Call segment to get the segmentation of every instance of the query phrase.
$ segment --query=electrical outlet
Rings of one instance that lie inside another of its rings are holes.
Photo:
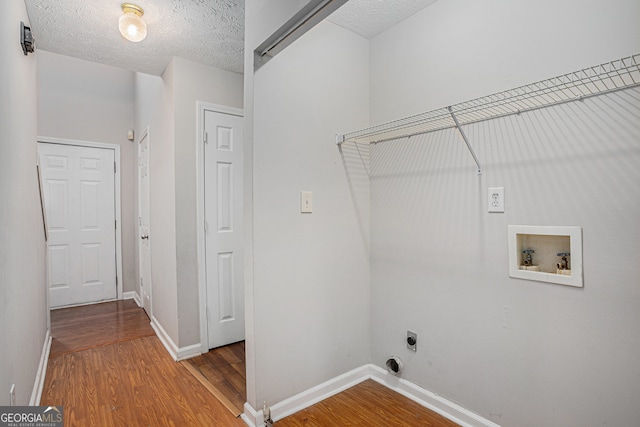
[[[497,212],[501,213],[505,212],[504,197],[504,187],[495,187],[488,189],[488,212]]]
[[[407,348],[415,352],[417,351],[417,333],[411,331],[407,331],[407,339],[406,337],[407,344]]]
[[[15,386],[15,385],[16,384],[12,384],[12,385],[9,392],[9,406],[16,406]]]

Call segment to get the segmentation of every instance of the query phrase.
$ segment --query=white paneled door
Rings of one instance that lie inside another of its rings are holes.
[[[49,298],[51,308],[90,303],[117,298],[116,269],[115,218],[115,175],[114,150],[47,143],[38,143],[38,149],[43,181],[43,188],[49,234],[48,247],[48,274]]]
[[[149,232],[150,210],[149,205],[150,201],[149,196],[150,185],[149,176],[149,139],[148,132],[145,132],[139,142],[138,147],[138,171],[139,217],[138,221],[139,227],[139,247],[140,292],[144,309],[151,318],[151,297],[152,293],[151,272],[151,264],[149,236]]]
[[[206,258],[208,337],[209,349],[243,340],[245,331],[244,316],[243,245],[242,227],[243,212],[243,177],[242,164],[243,118],[237,115],[220,113],[206,110],[204,116],[205,138],[205,206],[206,236]]]

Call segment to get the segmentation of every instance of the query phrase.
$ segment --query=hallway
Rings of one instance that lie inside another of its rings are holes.
[[[234,418],[224,406],[185,369],[183,365],[172,360],[151,328],[146,313],[131,300],[126,300],[51,311],[51,327],[53,339],[41,401],[40,405],[60,405],[64,407],[65,426],[241,426],[246,425],[238,418]]]

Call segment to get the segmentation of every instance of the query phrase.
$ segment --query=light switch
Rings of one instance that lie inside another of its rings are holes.
[[[310,191],[301,191],[301,197],[300,202],[301,200],[300,212],[303,213],[312,213],[312,192]]]
[[[488,212],[497,212],[502,213],[505,211],[504,198],[504,187],[495,187],[488,189]]]

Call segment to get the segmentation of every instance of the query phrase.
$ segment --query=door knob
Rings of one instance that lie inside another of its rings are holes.
[[[145,240],[143,239],[147,239],[149,238],[148,234],[144,234],[146,235],[142,235],[141,238],[141,239]]]

